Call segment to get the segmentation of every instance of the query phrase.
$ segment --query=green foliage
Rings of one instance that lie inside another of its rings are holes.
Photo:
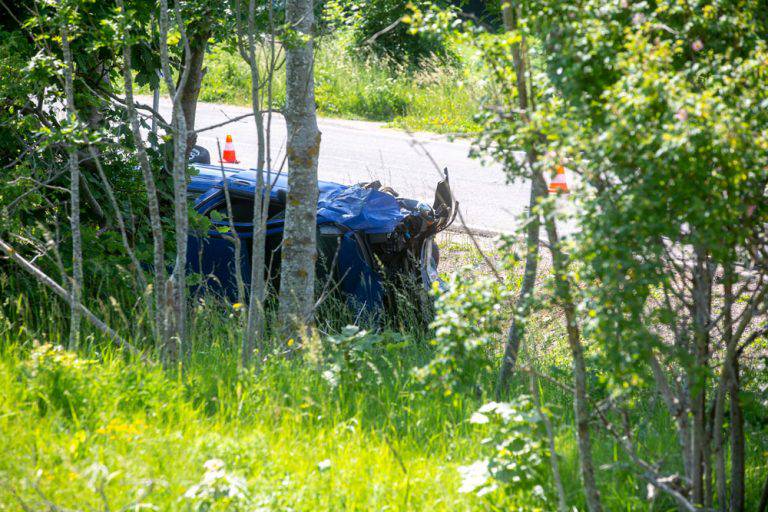
[[[238,54],[230,51],[223,47],[216,46],[206,55],[205,64],[207,70],[202,82],[199,100],[205,102],[228,103],[250,105],[251,100],[250,73],[248,66]],[[283,108],[285,100],[284,80],[279,75],[272,85],[275,103],[275,108]],[[146,88],[143,92],[149,92]]]
[[[78,358],[75,353],[64,351],[61,346],[54,347],[47,344],[34,349],[24,369],[29,395],[36,398],[37,411],[40,416],[44,416],[48,413],[60,413],[70,420],[78,420],[83,413],[89,396],[88,367],[92,362]]]
[[[600,368],[598,398],[607,391],[617,414],[613,421],[637,426],[619,415],[640,406],[645,389],[665,390],[684,406],[670,405],[685,440],[688,428],[709,432],[702,440],[695,433],[691,453],[702,450],[701,459],[710,457],[713,422],[706,412],[715,410],[716,383],[727,371],[721,365],[732,335],[742,336],[746,327],[759,335],[765,320],[742,315],[744,304],[731,308],[725,290],[731,278],[743,292],[736,300],[750,304],[747,311],[764,311],[766,265],[765,240],[768,212],[764,207],[768,172],[765,156],[768,149],[768,54],[765,35],[768,24],[764,2],[711,1],[646,3],[588,1],[577,4],[546,0],[514,4],[509,12],[514,21],[509,33],[497,35],[465,23],[459,35],[478,49],[502,95],[499,103],[491,104],[480,120],[484,129],[477,142],[478,152],[503,162],[511,179],[537,177],[562,164],[580,175],[572,223],[578,227],[561,247],[567,254],[565,276],[576,293],[572,304],[562,304],[562,281],[555,282],[555,305],[574,307],[574,337],[583,334],[590,371]],[[414,30],[444,29],[450,17],[437,12],[414,15]],[[705,504],[710,477],[687,465],[695,502]],[[542,200],[534,212],[545,220],[561,215],[566,200]],[[662,472],[683,471],[679,461],[664,457],[658,464]],[[753,403],[751,394],[732,390],[733,399],[744,405]],[[731,326],[732,315],[742,316],[741,329]]]
[[[431,343],[435,348],[435,352],[429,364],[417,370],[416,375],[431,389],[441,391],[446,396],[470,389],[477,389],[477,383],[495,371],[495,359],[492,351],[501,332],[501,304],[510,297],[503,284],[489,278],[481,279],[475,278],[471,268],[465,268],[450,277],[446,290],[436,294],[435,308],[436,314],[431,326],[436,334]]]
[[[315,68],[315,90],[318,113],[323,116],[388,121],[398,127],[442,133],[471,133],[478,130],[474,120],[478,96],[486,92],[475,56],[462,48],[456,48],[456,54],[461,56],[456,65],[445,66],[438,57],[425,56],[418,67],[409,67],[375,55],[363,56],[353,48],[354,32],[344,24],[316,41]],[[215,45],[206,57],[206,71],[200,93],[200,101],[250,105],[250,70],[230,45]],[[285,100],[285,79],[283,70],[278,70],[273,83],[273,100],[275,108],[283,108]],[[141,91],[147,95],[151,90],[145,86]]]
[[[98,288],[105,281],[116,280],[130,286],[132,274],[114,218],[114,212],[103,182],[89,153],[91,148],[99,153],[102,167],[117,195],[118,205],[127,221],[129,239],[138,254],[142,256],[149,252],[149,233],[145,194],[135,158],[134,144],[121,107],[104,99],[112,90],[111,76],[123,28],[110,4],[69,0],[58,4],[39,4],[37,9],[20,8],[21,24],[11,23],[8,30],[0,32],[0,150],[0,161],[13,177],[0,182],[0,236],[7,238],[11,232],[21,237],[18,248],[38,252],[37,264],[57,280],[62,271],[70,271],[71,243],[69,229],[59,229],[68,223],[66,208],[69,184],[66,166],[69,145],[74,146],[80,159],[82,200],[81,209],[83,245],[87,247],[85,269],[88,296],[98,296]],[[75,70],[73,85],[79,117],[77,121],[61,115],[63,92],[60,27],[65,20],[69,25]],[[130,40],[139,47],[146,42],[140,35],[143,23],[148,23],[149,13],[143,1],[128,2],[133,32]],[[156,175],[163,208],[168,207],[169,181],[161,170]],[[157,151],[149,150],[154,168],[162,170],[163,163]]]
[[[460,457],[474,452],[474,441],[459,420],[468,413],[461,406],[439,406],[412,394],[408,371],[392,373],[378,385],[371,371],[363,369],[357,378],[365,382],[365,392],[355,390],[353,383],[343,380],[331,387],[312,365],[275,361],[263,366],[258,374],[237,373],[237,352],[219,338],[208,344],[181,374],[109,354],[80,363],[80,356],[47,346],[39,363],[6,344],[0,362],[0,427],[4,433],[0,446],[9,457],[0,462],[0,471],[20,497],[34,509],[46,499],[60,507],[104,507],[104,499],[113,510],[137,501],[147,508],[196,510],[287,510],[337,509],[352,506],[360,509],[381,508],[393,502],[407,502],[407,507],[447,510],[472,507],[465,497],[455,493],[456,478],[454,466],[444,467],[444,458],[449,451]],[[48,404],[54,396],[78,396],[83,404],[74,416],[64,412],[70,401],[41,413],[33,406],[37,397]],[[6,486],[0,489],[0,510],[12,510],[19,504]],[[26,376],[32,366],[47,368],[32,380]],[[399,459],[407,464],[411,484],[404,482]],[[402,366],[411,364],[413,353],[402,353]],[[438,435],[456,423],[450,428],[458,437]],[[376,484],[372,486],[369,471],[376,471]],[[434,454],[423,452],[424,445],[432,446]],[[143,404],[134,399],[140,394]]]
[[[468,59],[464,67],[450,67],[440,66],[438,60],[427,60],[421,68],[410,70],[404,67],[383,65],[380,59],[373,57],[363,59],[356,57],[345,48],[348,35],[344,33],[337,33],[334,38],[320,42],[316,64],[316,99],[319,111],[323,115],[368,119],[379,121],[391,121],[394,125],[419,130],[427,130],[439,132],[472,132],[475,128],[473,117],[475,111],[477,90],[483,86]]]
[[[335,388],[342,384],[353,385],[357,382],[362,383],[369,382],[374,385],[382,385],[382,370],[391,366],[383,350],[390,352],[404,346],[396,344],[385,344],[389,340],[378,334],[365,331],[356,326],[346,326],[337,334],[332,334],[322,341],[316,337],[307,348],[306,358],[317,367],[322,376],[331,387]],[[364,375],[368,376],[367,380]]]
[[[590,399],[621,408],[636,452],[670,473],[681,469],[672,419],[650,392],[648,356],[653,353],[682,376],[673,385],[712,396],[712,367],[722,360],[717,294],[708,300],[714,327],[707,327],[706,357],[696,361],[688,343],[696,326],[686,300],[689,262],[698,256],[719,280],[718,269],[735,268],[751,287],[765,267],[768,98],[767,13],[759,0],[661,3],[535,1],[521,5],[518,32],[495,35],[458,22],[454,11],[431,11],[427,2],[365,1],[327,3],[328,17],[343,24],[330,39],[317,41],[316,98],[321,114],[390,121],[398,126],[439,131],[473,131],[479,127],[471,117],[481,95],[485,99],[477,150],[504,163],[511,180],[562,164],[580,172],[579,231],[573,237],[569,278],[578,287],[578,321],[588,339],[588,374],[600,377]],[[540,417],[526,398],[484,405],[473,417],[487,439],[484,445],[464,420],[494,377],[508,292],[503,283],[475,278],[469,269],[449,278],[449,290],[439,295],[430,348],[411,333],[370,332],[351,326],[336,332],[332,321],[305,348],[305,358],[287,361],[268,353],[256,373],[238,370],[239,324],[211,298],[199,298],[190,319],[190,358],[179,368],[163,369],[105,349],[107,343],[87,329],[91,346],[76,355],[56,347],[66,329],[66,306],[0,260],[0,451],[7,455],[0,462],[0,510],[61,506],[95,509],[143,508],[208,510],[267,509],[376,509],[402,503],[402,509],[482,509],[503,503],[523,510],[549,506]],[[22,28],[4,18],[0,41],[0,161],[12,178],[0,184],[0,236],[14,232],[43,269],[56,276],[69,270],[67,233],[56,229],[66,221],[66,176],[61,173],[69,146],[95,145],[129,222],[129,238],[143,262],[151,260],[143,188],[136,172],[135,151],[121,108],[109,108],[94,87],[110,93],[123,40],[132,43],[137,81],[147,87],[158,80],[152,2],[130,1],[126,18],[116,16],[112,4],[67,0],[55,5],[48,1]],[[128,282],[127,262],[101,181],[84,159],[82,168],[93,197],[83,216],[88,304],[136,344],[144,347],[148,320]],[[247,66],[232,53],[232,13],[207,0],[182,4],[190,35],[215,42],[201,96],[206,101],[250,103]],[[754,503],[765,469],[765,336],[755,336],[756,355],[742,369],[740,398],[748,434],[748,504]],[[670,508],[669,501],[646,502],[645,484],[623,458],[614,440],[594,432],[594,450],[606,509]],[[79,123],[60,117],[61,69],[58,32],[62,21],[71,24],[76,62],[76,103],[84,114]],[[536,321],[527,324],[529,341],[546,337],[547,349],[534,363],[561,380],[571,373],[560,336]],[[555,426],[566,484],[576,507],[582,509],[570,420]],[[513,48],[527,44],[530,111],[520,112]],[[151,153],[161,187],[163,213],[168,212],[167,146]],[[488,499],[458,494],[456,468],[480,458],[464,470],[465,489]],[[742,313],[757,305],[755,292],[736,297]],[[182,52],[179,33],[169,34],[176,65]],[[284,105],[284,82],[275,82],[275,106]],[[572,406],[566,393],[553,389],[553,401]],[[552,216],[554,201],[545,201],[536,212]],[[745,327],[748,334],[764,327],[764,317]],[[529,150],[531,167],[520,160],[519,149]],[[682,300],[670,303],[666,294],[678,291]],[[411,19],[385,30],[405,14]],[[53,49],[39,53],[33,43]]]
[[[413,8],[427,8],[433,4],[428,1],[411,2],[404,0],[335,0],[326,3],[326,17],[333,26],[350,27],[352,36],[351,47],[354,54],[365,56],[375,56],[383,59],[382,62],[409,67],[420,67],[429,62],[438,62],[444,65],[454,61],[455,57],[445,36],[435,32],[427,32],[416,34],[411,33],[408,25],[399,20],[408,18]]]
[[[669,352],[660,334],[678,328],[689,321],[679,308],[659,298],[683,275],[675,261],[689,257],[691,247],[708,255],[712,265],[739,263],[750,267],[751,251],[768,219],[768,211],[761,207],[768,178],[765,156],[768,145],[768,90],[765,73],[766,52],[764,11],[756,3],[705,2],[692,12],[681,4],[627,7],[586,5],[553,42],[562,50],[548,54],[547,64],[553,83],[559,86],[570,107],[558,110],[565,120],[553,132],[557,152],[572,159],[596,191],[585,203],[579,255],[587,265],[585,277],[601,284],[589,288],[590,333],[606,344],[608,358],[630,379],[637,370],[636,362],[654,348]],[[684,352],[673,355],[686,368],[693,364]],[[594,64],[587,68],[574,63],[587,59]]]
[[[495,493],[516,497],[527,496],[531,502],[545,504],[547,499],[543,485],[547,483],[548,455],[546,433],[541,415],[527,395],[519,395],[513,401],[504,403],[490,402],[483,405],[471,417],[469,421],[481,428],[486,435],[482,443],[490,447],[490,456],[471,465],[458,468],[463,477],[460,492],[473,493],[480,497]],[[498,504],[498,495],[491,500]]]
[[[4,179],[0,184],[0,225],[8,229],[15,229],[34,222],[34,211],[39,208],[43,208],[44,197],[39,193],[29,194],[29,199],[19,205],[17,200],[27,189],[26,184],[36,177],[35,163],[23,158],[29,146],[37,143],[42,137],[35,134],[39,126],[34,117],[25,112],[29,96],[34,93],[36,77],[26,69],[33,67],[34,51],[33,47],[20,31],[8,32],[0,30],[0,97],[0,141],[0,165],[5,167],[18,160],[19,164],[13,167],[13,179]],[[16,205],[13,212],[7,211],[12,205]]]
[[[544,158],[531,164],[521,157],[523,151],[532,150],[538,153],[542,131],[550,122],[546,117],[532,112],[528,114],[528,122],[512,112],[519,112],[517,78],[514,61],[512,57],[514,47],[523,41],[522,33],[492,32],[470,20],[461,20],[453,10],[433,8],[421,9],[415,6],[409,20],[411,34],[439,33],[451,38],[457,45],[473,55],[472,60],[478,63],[476,74],[484,78],[484,87],[478,91],[476,112],[474,120],[478,128],[470,156],[478,158],[490,157],[503,164],[509,181],[531,178],[531,170],[541,168],[554,169],[553,162]],[[545,77],[537,66],[531,65],[527,69],[537,87],[530,104],[538,104],[540,108],[548,103],[557,101],[554,91],[547,83],[539,84]],[[528,35],[529,51],[534,64],[540,60],[536,39]]]
[[[251,501],[245,480],[228,472],[224,461],[217,459],[209,459],[203,465],[205,471],[199,482],[190,486],[184,494],[183,499],[195,512],[234,511],[246,510]]]

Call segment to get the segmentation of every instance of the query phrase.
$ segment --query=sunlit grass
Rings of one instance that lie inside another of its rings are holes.
[[[418,70],[410,70],[373,59],[364,60],[356,57],[342,33],[322,38],[317,43],[315,70],[315,91],[318,114],[322,116],[389,122],[394,127],[407,129],[459,134],[476,132],[478,127],[473,118],[479,107],[480,97],[487,92],[485,83],[480,80],[475,65],[468,59],[455,67],[450,67],[436,61],[426,60]],[[207,72],[204,78],[200,94],[200,101],[250,106],[250,70],[239,55],[229,53],[222,48],[214,48],[206,57]],[[285,73],[282,69],[277,71],[273,85],[274,108],[281,108],[285,102]]]
[[[445,396],[424,391],[411,372],[430,358],[429,334],[384,332],[385,343],[374,352],[371,365],[332,384],[315,361],[301,357],[290,360],[274,356],[250,373],[238,370],[239,329],[231,306],[210,300],[195,309],[191,321],[191,357],[178,367],[166,368],[134,359],[112,348],[86,327],[88,342],[79,354],[40,348],[40,344],[67,342],[67,309],[45,291],[26,282],[5,281],[0,288],[5,297],[0,308],[0,434],[0,510],[20,510],[22,501],[32,510],[55,506],[78,510],[103,509],[105,499],[115,511],[138,500],[163,510],[198,510],[186,495],[204,479],[206,461],[220,460],[229,476],[242,479],[248,506],[226,508],[226,499],[211,510],[356,510],[489,510],[488,500],[459,493],[459,467],[488,455],[480,434],[467,420],[473,411],[491,398],[492,376],[478,382],[479,393]],[[672,510],[669,500],[663,497],[649,503],[645,483],[631,467],[624,452],[595,426],[593,431],[595,463],[606,510]],[[543,382],[543,400],[554,410],[558,452],[570,505],[583,509],[571,399],[567,391]],[[557,318],[543,311],[529,323],[531,364],[568,385],[568,353]],[[675,437],[661,402],[643,394],[634,413],[644,419],[635,433],[638,451],[654,459],[677,452]],[[748,459],[749,496],[754,500],[763,474],[760,441],[755,438]],[[129,332],[134,316],[118,313],[116,304],[131,304],[117,293],[118,301],[96,307],[120,332]],[[513,503],[495,503],[508,509],[530,510],[537,502],[523,499]],[[511,393],[527,393],[527,377],[516,378]],[[593,386],[593,399],[599,399],[600,386]],[[140,337],[132,341],[147,346]]]

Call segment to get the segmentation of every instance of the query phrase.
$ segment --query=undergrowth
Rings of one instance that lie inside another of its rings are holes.
[[[264,357],[254,371],[238,369],[239,327],[232,306],[211,300],[199,303],[192,313],[189,354],[180,365],[165,369],[155,362],[150,348],[148,363],[113,348],[92,331],[80,352],[69,352],[56,346],[67,338],[67,309],[42,288],[5,279],[0,285],[4,297],[0,309],[0,475],[0,511],[25,509],[131,510],[143,507],[159,510],[542,510],[541,498],[528,493],[481,496],[461,492],[461,468],[490,456],[484,432],[468,420],[492,396],[493,373],[479,372],[475,387],[451,393],[427,389],[416,375],[434,358],[434,332],[345,327],[328,320],[298,358]],[[615,442],[595,429],[594,452],[605,510],[672,510],[672,504],[663,496],[648,502],[645,481],[638,477]],[[570,396],[563,388],[541,381],[542,397],[555,419],[557,448],[569,503],[583,510]],[[530,365],[567,383],[569,361],[557,320],[542,314],[530,322]],[[636,435],[639,451],[663,455],[676,440],[661,402],[644,396],[636,413],[645,419]],[[127,296],[94,307],[124,333],[136,322],[135,311],[121,311]],[[748,503],[756,502],[763,462],[760,452],[748,454]],[[527,377],[513,381],[511,398],[527,393]],[[599,376],[594,376],[593,399],[600,399]],[[147,347],[137,327],[131,341]]]

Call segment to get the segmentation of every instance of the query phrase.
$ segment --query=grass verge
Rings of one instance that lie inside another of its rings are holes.
[[[467,55],[457,67],[447,67],[435,61],[426,61],[419,70],[412,71],[392,66],[375,59],[362,60],[350,54],[347,37],[341,34],[320,40],[317,46],[315,69],[315,91],[318,114],[322,116],[387,122],[393,127],[417,131],[428,131],[440,133],[469,134],[477,132],[479,128],[473,118],[478,109],[480,96],[486,93],[484,83],[479,79],[476,66]],[[207,70],[200,92],[199,101],[242,105],[250,105],[250,72],[241,57],[216,46],[206,57]],[[285,70],[279,70],[273,85],[273,95],[276,108],[282,108],[285,101]]]

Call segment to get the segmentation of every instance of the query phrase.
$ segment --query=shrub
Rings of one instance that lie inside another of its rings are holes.
[[[491,402],[484,405],[470,417],[470,422],[482,429],[487,436],[482,443],[491,446],[490,457],[459,468],[462,479],[461,492],[474,493],[480,496],[488,495],[497,491],[508,496],[523,495],[527,501],[531,499],[546,501],[546,497],[542,483],[546,485],[547,463],[546,433],[543,426],[542,417],[528,396],[522,395],[512,401],[505,403]]]
[[[343,22],[351,26],[353,30],[352,44],[355,53],[365,57],[372,55],[382,58],[396,65],[405,65],[409,67],[416,67],[422,65],[424,61],[434,56],[444,64],[455,61],[455,56],[448,46],[444,37],[439,34],[426,32],[415,34],[409,33],[409,25],[402,23],[393,24],[411,12],[410,6],[413,5],[418,8],[426,8],[432,3],[423,1],[391,0],[338,0],[334,2],[330,2],[325,12],[343,18]]]
[[[324,380],[333,388],[339,387],[340,383],[370,385],[375,387],[382,385],[382,374],[393,366],[386,353],[403,347],[401,338],[397,336],[376,334],[363,330],[356,326],[349,325],[343,328],[340,333],[327,336],[323,341],[316,337],[309,341],[306,357],[308,361],[318,368]]]
[[[246,510],[250,502],[250,498],[245,480],[228,472],[225,463],[219,459],[209,459],[204,464],[205,472],[199,482],[188,488],[183,497],[192,510],[197,512],[230,511]]]
[[[473,268],[467,267],[452,275],[448,283],[448,290],[440,293],[435,301],[436,316],[431,326],[435,331],[435,337],[430,343],[436,347],[432,361],[416,371],[416,376],[432,389],[442,389],[446,396],[459,391],[476,386],[483,376],[488,376],[494,372],[495,358],[493,352],[495,342],[501,331],[501,303],[505,301],[508,293],[503,284],[487,278],[480,279],[473,276]]]

